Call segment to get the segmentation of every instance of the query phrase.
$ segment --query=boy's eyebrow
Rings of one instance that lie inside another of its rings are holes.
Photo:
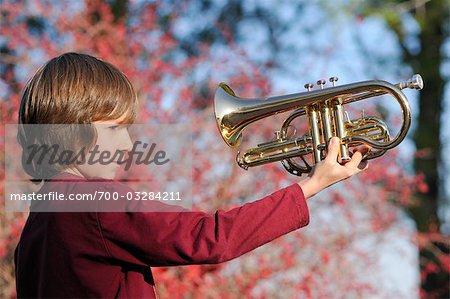
[[[128,122],[127,120],[120,121],[114,120],[97,120],[99,121],[95,121],[92,123],[104,124],[108,124],[125,125],[129,125],[133,124],[132,122]]]
[[[123,127],[128,126],[131,124],[123,123],[112,122],[110,123],[103,123],[103,125],[114,126],[118,126]]]

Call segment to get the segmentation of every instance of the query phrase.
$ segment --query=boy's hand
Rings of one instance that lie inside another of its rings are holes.
[[[368,165],[368,161],[362,161],[363,156],[369,148],[365,146],[359,149],[352,155],[351,160],[342,165],[337,162],[339,150],[339,138],[333,137],[330,141],[326,158],[315,165],[307,178],[298,183],[302,189],[305,196],[307,198],[311,197],[320,191],[334,184],[335,183],[348,178],[367,169]]]

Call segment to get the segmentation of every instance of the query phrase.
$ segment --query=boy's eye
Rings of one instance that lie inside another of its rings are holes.
[[[123,129],[127,129],[127,130],[129,129],[131,125],[111,125],[113,126],[108,126],[109,129],[113,130],[117,130],[123,128]]]

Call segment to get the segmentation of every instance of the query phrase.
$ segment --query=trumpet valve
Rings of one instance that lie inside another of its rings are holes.
[[[306,91],[311,91],[314,85],[312,83],[308,83],[304,85],[304,88],[308,90]]]
[[[326,81],[322,79],[323,80],[318,80],[317,82],[317,86],[318,84],[322,90],[323,89],[325,84],[326,84]]]
[[[332,84],[333,87],[337,86],[336,85],[337,80],[338,82],[338,77],[330,77],[329,80]]]

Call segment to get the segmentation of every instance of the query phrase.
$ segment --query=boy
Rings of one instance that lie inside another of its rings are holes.
[[[362,161],[362,152],[358,150],[347,164],[341,165],[337,162],[339,138],[333,138],[330,143],[327,158],[316,165],[308,178],[274,193],[262,199],[228,211],[218,211],[213,215],[174,209],[165,213],[123,212],[63,212],[55,213],[34,211],[33,205],[15,252],[17,297],[21,298],[42,297],[67,298],[156,298],[155,285],[150,267],[196,264],[210,264],[228,261],[309,223],[309,216],[306,200],[321,190],[337,182],[367,169],[367,163]],[[19,115],[19,124],[89,124],[95,129],[95,144],[113,151],[128,152],[132,145],[125,125],[133,122],[136,116],[137,98],[129,81],[120,71],[108,63],[88,55],[73,53],[67,53],[51,60],[37,71],[25,88],[22,98]],[[44,179],[40,193],[58,192],[65,195],[72,192],[95,193],[99,187],[118,194],[126,194],[134,190],[112,180],[118,169],[116,163],[101,166],[82,164],[41,167],[35,163],[24,165],[25,170],[38,182]],[[92,142],[75,139],[72,146],[76,148],[84,145],[93,146]],[[19,131],[18,138],[23,147],[31,136]],[[86,183],[93,178],[107,183],[100,186]]]

